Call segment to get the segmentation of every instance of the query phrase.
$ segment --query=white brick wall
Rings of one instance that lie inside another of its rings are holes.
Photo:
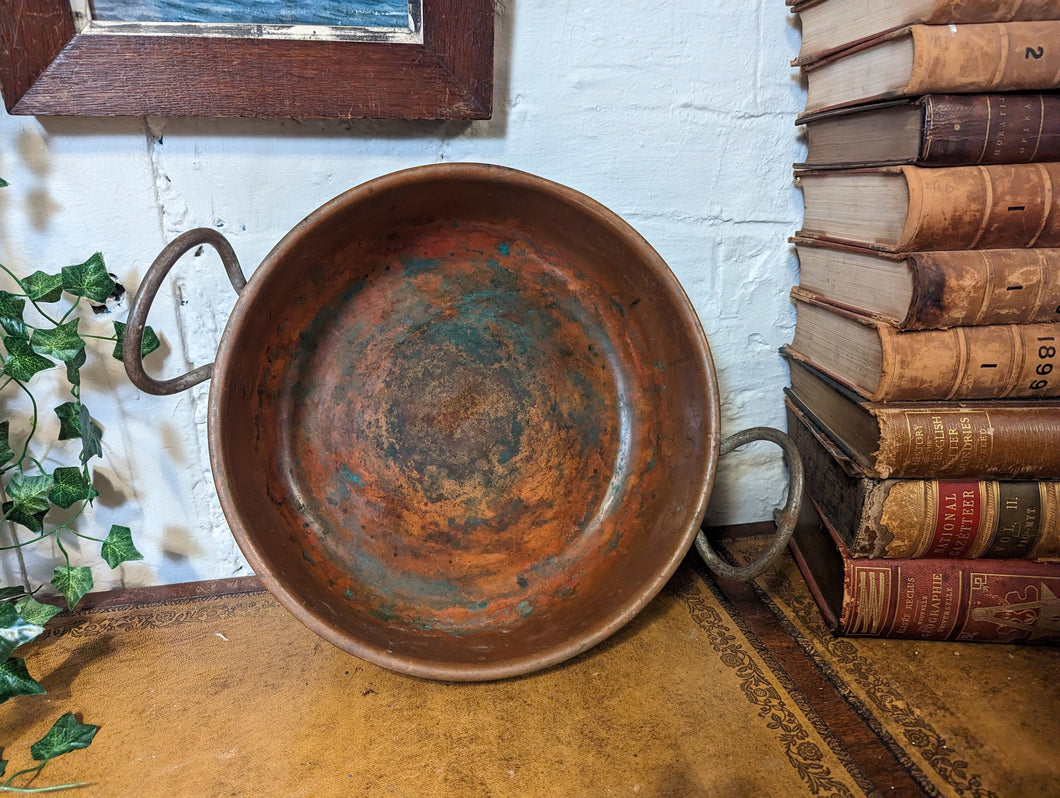
[[[530,171],[585,192],[624,217],[657,248],[683,283],[702,319],[719,373],[724,434],[755,425],[783,426],[782,389],[788,373],[776,349],[789,340],[795,316],[786,296],[798,268],[786,239],[798,227],[802,201],[791,180],[791,165],[802,153],[793,120],[805,94],[788,61],[797,53],[799,34],[781,0],[671,0],[660,4],[614,3],[604,0],[500,0],[498,14],[495,119],[476,123],[42,119],[0,116],[0,175],[13,185],[0,193],[0,261],[16,270],[57,269],[102,250],[111,269],[133,288],[163,244],[189,227],[215,225],[229,237],[248,272],[298,220],[329,198],[369,178],[412,165],[442,161],[487,161]],[[214,492],[205,442],[206,386],[170,399],[143,395],[126,383],[120,364],[100,357],[86,375],[83,399],[104,428],[105,461],[95,467],[102,495],[78,529],[101,537],[113,522],[129,525],[146,559],[111,572],[96,568],[97,587],[174,582],[236,575],[247,569],[228,532]],[[169,376],[210,359],[235,298],[214,258],[187,261],[153,312],[151,323],[168,335],[168,350],[159,370]],[[766,443],[722,459],[707,518],[717,524],[766,520],[784,493],[779,451]],[[25,549],[33,580],[49,580],[55,552],[48,546]],[[54,435],[49,408],[65,399],[43,400],[44,440]],[[10,553],[2,563],[7,576],[17,565]]]

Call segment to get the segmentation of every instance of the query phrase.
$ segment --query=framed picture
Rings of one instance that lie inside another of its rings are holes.
[[[128,115],[234,117],[461,119],[488,119],[492,113],[494,0],[309,0],[215,0],[212,4],[187,0],[16,0],[0,0],[0,90],[11,114],[95,116]],[[195,16],[203,6],[208,7],[208,17]]]

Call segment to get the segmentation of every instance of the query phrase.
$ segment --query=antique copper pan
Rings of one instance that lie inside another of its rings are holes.
[[[167,246],[145,276],[125,332],[126,371],[148,393],[174,393],[212,376],[209,404],[209,448],[219,500],[243,554],[281,604],[318,634],[356,656],[405,673],[445,680],[488,680],[526,673],[580,654],[624,625],[657,594],[697,538],[720,453],[763,436],[783,445],[794,476],[798,458],[780,432],[758,428],[719,442],[719,393],[708,344],[694,309],[664,261],[636,232],[607,208],[569,188],[508,168],[474,164],[445,164],[410,169],[373,180],[336,197],[296,225],[245,282],[230,244],[213,229],[190,230]],[[217,248],[239,296],[221,340],[216,362],[171,381],[146,375],[139,355],[148,309],[165,275],[185,251],[205,243]],[[751,576],[787,543],[801,490],[793,486],[774,545],[753,567],[738,570],[716,559],[700,533],[697,546],[725,576]]]

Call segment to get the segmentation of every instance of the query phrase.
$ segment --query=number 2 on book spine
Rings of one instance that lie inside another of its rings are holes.
[[[1036,48],[1028,47],[1025,50],[1025,60],[1033,59],[1037,60],[1042,58],[1044,54],[1044,48],[1040,46]]]
[[[1052,337],[1041,337],[1036,340],[1040,343],[1038,349],[1038,356],[1039,362],[1035,368],[1035,373],[1044,377],[1052,372],[1054,368],[1054,364],[1050,361],[1057,355],[1057,349],[1054,343],[1041,343],[1042,342],[1053,342],[1056,340]],[[1046,388],[1050,381],[1046,379],[1035,379],[1030,383],[1029,388],[1033,390],[1040,390]]]

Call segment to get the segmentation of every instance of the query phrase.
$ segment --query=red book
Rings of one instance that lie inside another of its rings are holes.
[[[908,559],[853,558],[840,538],[806,500],[791,544],[795,558],[828,625],[839,635],[962,641],[1060,643],[1060,564],[1021,560],[920,558]]]

